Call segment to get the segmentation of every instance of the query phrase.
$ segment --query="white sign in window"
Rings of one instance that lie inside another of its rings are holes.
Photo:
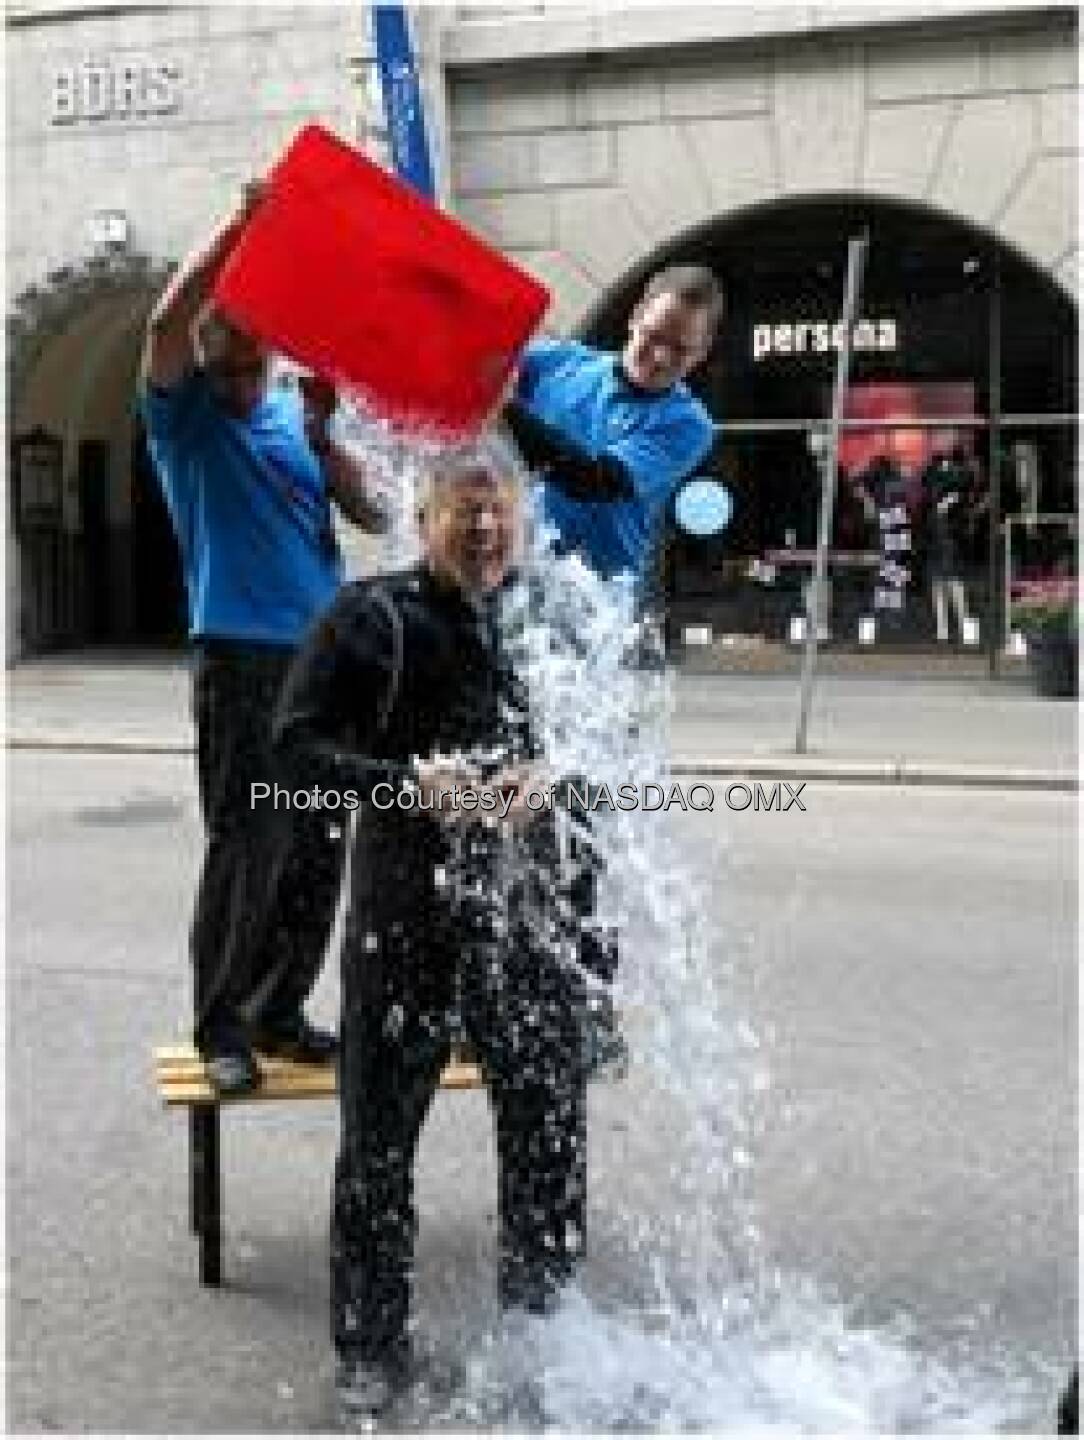
[[[685,626],[683,638],[686,646],[707,646],[712,643],[713,631],[710,625]]]
[[[752,360],[759,362],[771,356],[823,355],[842,348],[845,327],[842,322],[820,321],[754,323],[751,334]],[[860,319],[852,329],[852,349],[856,352],[896,352],[899,344],[898,325],[895,318],[885,317],[876,319]]]

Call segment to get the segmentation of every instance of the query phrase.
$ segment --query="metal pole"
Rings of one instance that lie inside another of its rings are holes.
[[[816,662],[818,621],[827,565],[827,552],[835,500],[840,426],[849,374],[854,324],[858,309],[869,239],[868,231],[848,241],[848,258],[842,317],[842,341],[838,354],[834,383],[828,448],[824,463],[815,565],[807,605],[807,628],[800,689],[800,708],[795,743],[795,754],[806,753],[807,732]]]
[[[1004,568],[1002,601],[1003,599],[1003,613],[1004,643],[1007,645],[1011,630],[1011,577],[1012,555],[1012,517],[1007,517],[1004,526]]]
[[[406,9],[402,4],[378,3],[371,7],[375,55],[381,88],[389,148],[395,174],[427,198],[434,199],[436,186],[419,75]]]
[[[989,427],[988,431],[989,481],[988,566],[988,657],[990,678],[996,678],[998,671],[998,651],[1005,638],[999,634],[1001,628],[994,597],[997,592],[997,570],[999,559],[999,537],[1001,508],[1001,460],[1000,451],[1002,359],[1002,320],[1000,255],[995,251],[992,260],[992,273],[989,297]]]
[[[854,432],[890,430],[968,429],[985,432],[991,427],[988,416],[918,416],[907,416],[841,419],[840,432]],[[738,420],[716,423],[714,427],[718,434],[767,434],[801,432],[825,429],[828,422],[822,417],[766,420]],[[1002,413],[997,421],[1001,430],[1024,428],[1076,428],[1080,421],[1079,415],[1072,412],[1049,412],[1045,413]]]

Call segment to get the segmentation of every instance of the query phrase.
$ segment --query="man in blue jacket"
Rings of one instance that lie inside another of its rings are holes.
[[[275,781],[270,744],[271,717],[281,683],[303,634],[336,593],[340,571],[330,501],[370,529],[380,524],[360,471],[348,455],[327,441],[327,398],[308,413],[300,393],[270,384],[270,352],[209,307],[212,286],[262,195],[254,185],[237,212],[181,264],[154,307],[146,333],[140,400],[150,448],[180,547],[196,663],[194,686],[199,792],[206,833],[206,848],[191,933],[195,983],[195,1039],[219,1093],[240,1094],[259,1083],[253,1048],[306,1061],[327,1060],[335,1051],[335,1037],[310,1025],[302,1008],[321,965],[338,895],[341,844],[320,815],[262,814],[251,807],[251,784]]]
[[[578,552],[605,579],[625,572],[646,583],[660,536],[667,504],[679,484],[709,455],[714,433],[711,416],[683,382],[708,355],[723,308],[723,291],[710,269],[685,265],[663,269],[650,279],[630,318],[626,343],[618,355],[572,341],[542,339],[528,348],[523,357],[514,395],[504,414],[527,464],[542,477],[543,520],[555,531],[558,550]]]

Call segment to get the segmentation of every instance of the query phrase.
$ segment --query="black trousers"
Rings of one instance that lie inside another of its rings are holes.
[[[594,842],[591,816],[583,815],[572,838],[571,857],[573,871],[568,890],[569,902],[580,937],[579,950],[580,964],[598,980],[610,985],[615,977],[619,959],[619,945],[616,930],[599,925],[595,920],[598,881],[604,870],[604,861]]]
[[[205,641],[197,650],[193,697],[197,736],[198,785],[207,842],[190,935],[195,984],[195,1036],[197,1044],[243,1038],[254,1023],[274,1023],[297,1015],[319,972],[337,903],[344,843],[333,835],[327,814],[272,808],[270,799],[252,806],[250,786],[255,782],[276,783],[270,734],[276,700],[294,651],[288,648]]]
[[[495,1120],[499,1171],[499,1292],[502,1305],[544,1312],[571,1275],[584,1246],[586,1199],[585,1081],[580,1023],[583,991],[574,969],[548,946],[538,948],[523,930],[487,937],[484,924],[418,913],[408,923],[370,928],[350,917],[343,954],[343,1004],[340,1059],[341,1146],[333,1186],[331,1269],[332,1335],[338,1353],[364,1361],[390,1357],[406,1345],[415,1231],[412,1170],[418,1138],[450,1047],[450,1016],[454,1011],[484,1072]]]

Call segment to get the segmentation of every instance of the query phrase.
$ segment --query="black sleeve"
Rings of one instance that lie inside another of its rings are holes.
[[[618,501],[632,499],[635,493],[632,481],[624,464],[613,456],[593,457],[556,428],[539,419],[518,400],[512,400],[504,408],[503,417],[526,464],[532,470],[546,469],[548,480],[574,499],[589,501]]]
[[[273,727],[273,745],[283,774],[295,788],[356,789],[364,799],[380,781],[399,789],[411,768],[404,762],[389,758],[388,716],[392,712],[402,659],[394,632],[392,600],[382,605],[370,591],[348,586],[313,627],[292,664],[277,703]]]

